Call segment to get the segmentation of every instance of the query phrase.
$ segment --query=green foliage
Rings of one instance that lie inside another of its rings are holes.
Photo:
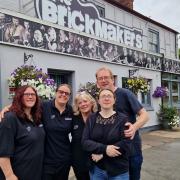
[[[80,92],[85,91],[89,93],[90,95],[96,99],[98,98],[98,96],[100,89],[97,87],[96,83],[92,82],[87,82],[87,83],[83,85],[81,84],[80,83],[80,87],[78,91]]]
[[[178,114],[177,109],[175,107],[171,107],[165,106],[160,105],[160,109],[158,113],[157,114],[159,120],[165,129],[166,128],[171,129],[171,128],[176,126],[180,123],[178,121],[177,123],[177,118],[175,117],[179,117]]]

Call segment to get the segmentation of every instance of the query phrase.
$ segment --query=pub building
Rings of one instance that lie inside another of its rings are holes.
[[[9,94],[9,89],[7,80],[10,76],[14,69],[26,63],[33,63],[40,68],[58,83],[69,83],[72,87],[73,97],[81,85],[90,82],[96,82],[95,73],[98,68],[106,66],[113,71],[116,85],[120,87],[125,87],[124,80],[130,77],[140,76],[148,80],[150,88],[147,94],[139,93],[138,98],[150,115],[150,119],[143,129],[147,130],[160,128],[156,113],[158,112],[160,103],[166,104],[170,106],[174,106],[180,109],[180,62],[178,58],[177,31],[151,19],[133,10],[133,0],[34,0],[30,0],[26,1],[20,0],[0,0],[0,108],[10,103],[12,99]],[[162,99],[151,97],[157,86],[162,86],[168,88],[168,95]]]

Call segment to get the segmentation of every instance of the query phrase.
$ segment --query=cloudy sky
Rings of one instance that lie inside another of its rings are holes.
[[[137,11],[142,14],[167,26],[179,32],[180,34],[180,0],[134,0],[134,10]],[[179,41],[179,48],[180,46],[180,39]]]

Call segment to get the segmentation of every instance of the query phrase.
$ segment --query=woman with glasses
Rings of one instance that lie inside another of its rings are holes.
[[[102,155],[102,158],[95,161],[91,160],[90,177],[91,180],[107,180],[105,179],[114,180],[129,180],[129,172],[128,174],[129,167],[128,156],[131,143],[129,139],[124,137],[125,123],[127,122],[127,118],[124,114],[114,111],[113,107],[115,103],[115,98],[114,93],[108,89],[104,89],[100,91],[98,100],[100,107],[100,111],[91,115],[88,120],[85,127],[82,139],[82,144],[84,149],[91,154],[93,153],[97,154]]]
[[[88,156],[86,152],[82,149],[81,140],[85,124],[90,114],[97,111],[97,105],[95,99],[88,93],[84,91],[77,94],[74,100],[74,104],[73,109],[74,110],[72,136],[72,166],[77,180],[88,180],[90,179],[89,174],[89,168],[87,163],[88,159]]]
[[[42,173],[43,158],[44,152],[44,142],[45,134],[41,119],[42,119],[42,112],[38,96],[36,91],[33,87],[29,86],[23,86],[18,88],[15,95],[11,106],[9,110],[5,115],[4,120],[0,124],[0,179],[3,180],[36,180],[40,180]]]
[[[44,127],[46,132],[45,153],[44,161],[43,180],[68,180],[68,178],[70,167],[72,154],[71,153],[71,147],[69,137],[69,133],[71,132],[72,124],[72,108],[68,103],[70,97],[71,91],[71,89],[69,85],[65,84],[61,84],[56,90],[56,92],[55,99],[44,102],[43,103],[43,119]]]

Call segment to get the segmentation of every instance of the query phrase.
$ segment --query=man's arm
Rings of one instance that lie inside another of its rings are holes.
[[[137,114],[138,116],[136,122],[133,124],[132,124],[129,122],[126,123],[125,126],[128,126],[128,129],[124,131],[126,137],[131,137],[129,138],[133,139],[136,132],[139,128],[143,127],[144,124],[149,120],[149,116],[147,112],[144,108],[143,108],[139,110]]]

